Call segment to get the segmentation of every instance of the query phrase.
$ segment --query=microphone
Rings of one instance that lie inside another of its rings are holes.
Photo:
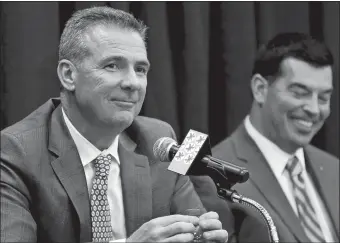
[[[185,140],[180,147],[174,139],[167,137],[162,137],[156,141],[153,148],[153,152],[156,158],[163,162],[172,162],[168,169],[184,175],[209,175],[216,178],[216,173],[224,177],[228,182],[230,184],[242,183],[247,181],[249,177],[249,173],[247,169],[213,157],[206,152],[198,156],[202,151],[202,146],[197,149],[197,140],[192,143],[185,144]],[[188,137],[190,133],[196,135],[203,135],[202,134],[191,129],[187,137]],[[204,142],[201,136],[201,140],[202,145]],[[188,153],[188,149],[192,151]],[[182,150],[181,147],[185,147]],[[177,167],[175,164],[177,162]]]

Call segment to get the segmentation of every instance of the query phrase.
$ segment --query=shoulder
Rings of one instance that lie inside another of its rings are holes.
[[[168,129],[172,129],[172,128],[169,123],[166,122],[158,119],[149,117],[141,116],[137,116],[134,121],[133,123],[135,123],[132,125],[138,126],[141,128],[148,130],[156,129],[156,130],[160,129],[164,129],[164,128]]]
[[[21,120],[10,126],[6,128],[1,131],[1,137],[8,135],[7,136],[21,137],[33,132],[34,133],[47,128],[52,112],[53,112],[58,104],[58,99],[56,103],[55,103],[53,99],[51,99],[45,103]]]
[[[215,154],[219,154],[223,153],[227,150],[231,148],[233,143],[233,139],[232,137],[229,137],[225,138],[225,139],[221,141],[213,147],[212,152]]]
[[[176,136],[174,131],[172,127],[167,123],[158,119],[141,116],[137,116],[131,126],[127,128],[123,134],[126,134],[129,139],[135,143],[138,147],[140,152],[150,158],[153,158],[153,146],[157,140],[163,137],[169,137],[176,140]]]
[[[309,145],[305,147],[305,151],[308,157],[309,157],[312,159],[317,159],[317,160],[325,162],[330,163],[337,165],[339,165],[339,158],[331,154],[316,147],[312,145]]]
[[[50,100],[44,104],[20,121],[8,127],[1,131],[1,159],[8,158],[9,161],[18,162],[19,160],[23,160],[29,156],[34,156],[45,147],[47,146],[48,132],[51,116],[56,107],[52,100]]]
[[[176,138],[175,133],[171,125],[164,121],[162,121],[158,119],[142,116],[137,116],[131,126],[129,127],[128,132],[132,137],[136,137],[143,138],[143,140],[149,140],[153,141],[156,137],[157,138],[156,140],[161,137],[169,137]]]
[[[240,143],[242,144],[245,143],[251,144],[250,138],[246,131],[244,124],[243,123],[240,123],[236,129],[223,140],[214,146],[213,151],[214,152],[218,154],[219,153],[225,153],[226,149],[229,152],[230,149],[234,149],[235,146]]]
[[[214,156],[226,159],[234,159],[237,149],[240,145],[242,146],[246,143],[250,144],[247,140],[244,130],[240,125],[235,131],[223,140],[221,141],[212,148],[212,152]]]

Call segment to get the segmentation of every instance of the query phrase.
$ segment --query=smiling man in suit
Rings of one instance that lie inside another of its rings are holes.
[[[106,242],[116,240],[123,240],[129,242],[188,242],[193,240],[193,235],[198,224],[203,232],[203,238],[224,243],[228,236],[227,231],[222,229],[216,213],[206,212],[188,177],[178,175],[167,170],[168,163],[161,163],[152,156],[152,146],[159,137],[174,137],[174,133],[170,125],[155,119],[138,116],[145,97],[149,64],[145,44],[146,26],[128,13],[107,7],[95,7],[76,12],[67,23],[61,36],[57,72],[62,88],[60,99],[51,99],[27,117],[15,124],[1,131],[1,242]],[[199,217],[185,215],[187,209],[200,209],[204,214]]]
[[[333,58],[325,44],[305,34],[299,33],[284,33],[278,35],[268,42],[259,52],[256,59],[250,84],[253,97],[253,103],[250,113],[243,122],[231,136],[214,147],[213,152],[215,156],[248,168],[250,175],[249,181],[234,187],[238,192],[257,201],[265,207],[273,218],[276,225],[281,242],[339,242],[339,159],[311,145],[310,141],[323,125],[330,113],[330,102],[333,86],[332,68]]]

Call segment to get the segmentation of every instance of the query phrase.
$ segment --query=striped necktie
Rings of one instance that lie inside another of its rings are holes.
[[[112,230],[111,221],[110,209],[107,196],[108,184],[108,179],[110,168],[111,162],[113,159],[112,155],[103,156],[99,155],[94,161],[95,175],[93,182],[90,199],[91,203],[92,234],[92,242],[108,242],[112,240],[113,234]]]
[[[303,171],[302,165],[298,158],[295,156],[288,161],[286,168],[289,173],[293,188],[293,193],[297,208],[298,214],[301,224],[307,236],[311,242],[325,242],[322,230],[318,222],[317,216],[310,199],[307,193],[304,179],[302,176],[302,169]]]

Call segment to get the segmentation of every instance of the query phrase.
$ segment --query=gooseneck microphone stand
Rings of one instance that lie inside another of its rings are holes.
[[[225,199],[230,200],[235,203],[238,203],[243,204],[247,206],[255,208],[262,216],[265,221],[268,228],[271,240],[271,242],[278,243],[279,243],[279,240],[276,228],[273,221],[271,217],[265,208],[254,200],[250,199],[239,194],[234,190],[230,190],[222,188],[221,187],[218,191],[219,196],[224,198]]]
[[[216,186],[218,195],[223,199],[231,201],[235,203],[243,204],[250,207],[255,208],[262,216],[268,228],[269,233],[271,240],[271,242],[275,243],[279,243],[279,240],[276,228],[273,221],[271,217],[265,208],[254,200],[248,198],[238,194],[236,190],[233,190],[230,188],[236,184],[236,182],[234,182],[232,177],[228,178],[219,171],[211,167],[209,171],[210,171],[209,175],[214,182]]]

